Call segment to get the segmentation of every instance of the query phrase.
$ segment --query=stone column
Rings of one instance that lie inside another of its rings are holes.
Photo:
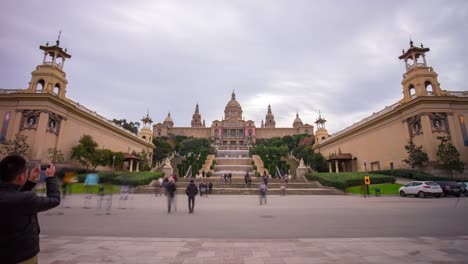
[[[130,162],[130,167],[129,171],[132,172],[133,170],[133,159],[131,159]]]
[[[136,166],[136,172],[139,172],[139,167],[140,161],[137,161]]]
[[[336,173],[339,173],[339,164],[338,160],[335,160],[335,165]]]
[[[329,172],[332,173],[332,165],[330,161],[328,162]]]

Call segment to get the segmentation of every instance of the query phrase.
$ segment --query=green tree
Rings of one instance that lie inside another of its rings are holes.
[[[408,158],[402,161],[408,164],[413,168],[423,166],[428,160],[428,156],[426,152],[422,149],[422,146],[417,146],[410,140],[406,146],[405,144],[405,148],[408,154]]]
[[[90,135],[83,135],[79,141],[79,144],[73,147],[72,148],[72,152],[71,157],[74,159],[78,160],[78,161],[81,165],[86,166],[86,169],[89,170],[90,166],[94,166],[95,162],[96,164],[96,159],[97,159],[101,158],[99,157],[100,153],[96,154],[98,145],[93,139]]]
[[[26,142],[27,138],[27,136],[18,134],[16,134],[14,139],[12,140],[5,140],[1,146],[0,151],[1,154],[6,155],[15,155],[26,156],[26,154],[29,148],[29,146]]]
[[[154,143],[155,147],[153,151],[153,161],[156,162],[161,162],[166,158],[174,151],[171,145],[163,139],[159,138],[154,138],[153,141],[153,145]]]
[[[460,159],[460,155],[456,147],[452,144],[450,136],[446,137],[444,136],[436,138],[441,141],[438,147],[437,155],[441,164],[443,169],[449,170],[451,175],[453,170],[462,173],[464,170],[464,163]]]
[[[64,162],[64,156],[61,150],[57,150],[56,148],[49,148],[48,151],[48,159],[51,160],[52,163],[56,163],[59,164]]]
[[[125,129],[135,134],[138,134],[138,129],[140,125],[140,123],[138,122],[127,122],[127,120],[126,119],[122,119],[118,120],[116,119],[114,119],[111,121],[118,125],[123,127]]]

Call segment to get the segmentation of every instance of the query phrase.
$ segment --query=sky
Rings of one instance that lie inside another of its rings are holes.
[[[148,111],[155,123],[162,122],[169,111],[176,126],[189,127],[197,102],[207,126],[224,115],[224,109],[234,90],[246,120],[253,120],[258,128],[265,115],[270,103],[278,127],[291,127],[297,111],[304,123],[314,124],[320,112],[328,121],[326,125],[330,135],[402,99],[401,79],[405,70],[404,63],[398,59],[404,49],[408,49],[410,37],[418,45],[423,44],[431,49],[425,58],[439,75],[442,90],[460,91],[468,90],[468,54],[465,47],[468,39],[468,1],[333,1],[267,0],[157,1],[43,1],[3,0],[0,12],[0,88],[9,89],[27,88],[33,69],[43,61],[39,45],[54,44],[61,29],[60,45],[73,56],[63,65],[68,78],[67,97],[110,119],[125,119],[138,122]]]

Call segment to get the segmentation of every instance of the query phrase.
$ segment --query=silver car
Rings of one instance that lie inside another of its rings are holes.
[[[443,191],[439,184],[436,183],[432,181],[412,181],[414,182],[410,182],[403,186],[399,188],[399,190],[400,196],[404,197],[408,195],[413,195],[418,197],[423,198],[427,196],[433,196],[437,198],[441,197],[443,193]]]

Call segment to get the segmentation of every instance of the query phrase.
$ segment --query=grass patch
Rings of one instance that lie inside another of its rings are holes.
[[[371,184],[369,187],[370,193],[371,195],[375,195],[375,188],[380,188],[380,193],[383,195],[396,195],[400,193],[398,191],[401,186],[404,186],[401,184],[397,184],[385,183],[383,184]],[[362,194],[362,185],[360,186],[353,186],[346,188],[345,192],[355,194]]]
[[[87,191],[84,186],[83,183],[74,183],[69,185],[68,190],[72,194],[85,194],[88,192]],[[112,189],[112,193],[120,193],[120,186],[118,185],[114,185],[104,184],[104,189],[105,193],[108,193],[110,187]],[[92,194],[97,194],[99,186],[97,185],[95,186],[89,186],[89,189]],[[45,188],[41,188],[41,189],[34,190],[38,193],[45,193]],[[61,193],[62,192],[62,188],[60,188]]]
[[[384,183],[393,183],[397,180],[394,176],[390,176],[372,173],[358,172],[346,172],[344,173],[309,173],[305,175],[308,180],[320,182],[322,185],[334,187],[339,189],[344,190],[348,187],[361,185],[364,184],[364,176],[370,176],[371,183],[375,184]]]

